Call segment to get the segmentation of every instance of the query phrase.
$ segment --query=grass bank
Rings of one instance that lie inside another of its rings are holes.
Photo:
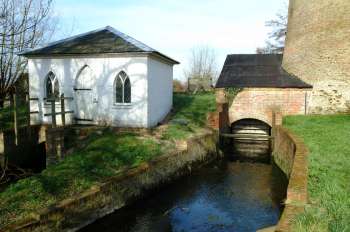
[[[333,115],[331,116],[292,116],[284,118],[284,126],[288,127],[299,136],[303,138],[310,151],[309,160],[309,177],[308,188],[310,203],[306,208],[305,213],[299,216],[295,223],[295,231],[333,231],[335,232],[350,231],[350,148],[349,144],[350,140],[350,116],[342,115]]]
[[[215,109],[215,97],[213,93],[192,95],[182,94],[175,94],[174,99],[174,110],[169,125],[165,125],[164,130],[156,129],[153,131],[159,136],[152,136],[153,133],[145,135],[132,133],[116,133],[108,128],[104,130],[102,135],[99,133],[93,133],[83,142],[87,145],[78,150],[76,150],[63,161],[56,165],[48,168],[40,174],[21,180],[14,184],[10,185],[7,189],[0,193],[0,227],[46,207],[58,201],[77,194],[108,178],[119,174],[128,167],[135,167],[143,162],[165,153],[174,147],[173,140],[187,137],[202,129],[205,124],[206,116],[207,112]]]
[[[214,93],[199,93],[195,95],[188,94],[184,93],[179,93],[174,95],[173,104],[173,110],[170,122],[166,129],[162,134],[162,138],[166,140],[171,139],[183,139],[194,133],[199,131],[205,126],[207,114],[209,112],[215,111],[216,108],[215,95]]]
[[[68,157],[62,162],[45,170],[40,174],[21,180],[10,186],[0,194],[0,226],[9,223],[11,219],[23,217],[31,213],[41,209],[67,197],[72,196],[111,176],[116,175],[121,172],[123,167],[129,166],[136,166],[142,162],[148,160],[162,153],[161,145],[150,139],[143,139],[134,134],[117,134],[110,132],[105,132],[102,136],[98,135],[94,135],[89,138],[89,144],[83,149],[74,153]]]

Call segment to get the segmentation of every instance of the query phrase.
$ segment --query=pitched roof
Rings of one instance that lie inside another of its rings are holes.
[[[19,54],[27,57],[36,56],[44,56],[67,55],[101,54],[112,53],[144,53],[155,54],[164,58],[174,64],[180,64],[178,62],[152,48],[137,40],[107,25],[106,27],[78,35],[51,43],[46,46],[36,49],[25,51]]]
[[[216,84],[216,88],[237,87],[241,88],[246,87],[255,87],[290,88],[312,88],[312,86],[306,83],[295,76],[288,73],[282,67],[282,62],[283,56],[280,54],[236,54],[234,55],[228,55],[218,80]]]

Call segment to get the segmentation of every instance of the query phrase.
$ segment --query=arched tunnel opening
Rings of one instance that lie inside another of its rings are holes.
[[[231,153],[233,158],[244,158],[263,161],[270,161],[271,153],[271,126],[264,122],[260,120],[254,119],[241,119],[231,124],[231,149]]]

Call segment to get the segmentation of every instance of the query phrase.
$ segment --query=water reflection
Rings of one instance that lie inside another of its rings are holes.
[[[225,231],[252,231],[277,224],[280,214],[282,201],[285,196],[286,180],[283,174],[272,165],[258,163],[221,161],[194,172],[191,176],[183,178],[153,194],[147,199],[118,211],[97,221],[93,224],[83,229],[82,231],[128,231],[132,232],[145,231],[191,231],[195,232],[212,231],[218,232]]]

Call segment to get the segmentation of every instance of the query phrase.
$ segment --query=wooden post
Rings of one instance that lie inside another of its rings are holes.
[[[15,137],[15,145],[18,145],[18,121],[17,114],[18,116],[17,109],[17,101],[16,92],[13,92],[11,97],[12,101],[13,111],[14,127]]]
[[[27,92],[26,95],[27,110],[26,114],[27,112],[27,129],[29,140],[31,140],[31,129],[30,124],[31,126],[31,120],[30,122],[31,118],[30,103],[30,99],[29,92]]]
[[[56,128],[56,117],[55,104],[55,100],[54,96],[51,100],[50,98],[51,104],[51,109],[52,123],[52,127],[55,128]]]
[[[65,100],[63,92],[61,95],[61,114],[62,126],[65,127]]]
[[[47,128],[45,132],[46,140],[46,165],[47,167],[53,164],[57,163],[65,157],[63,157],[64,153],[64,130],[61,128]]]

